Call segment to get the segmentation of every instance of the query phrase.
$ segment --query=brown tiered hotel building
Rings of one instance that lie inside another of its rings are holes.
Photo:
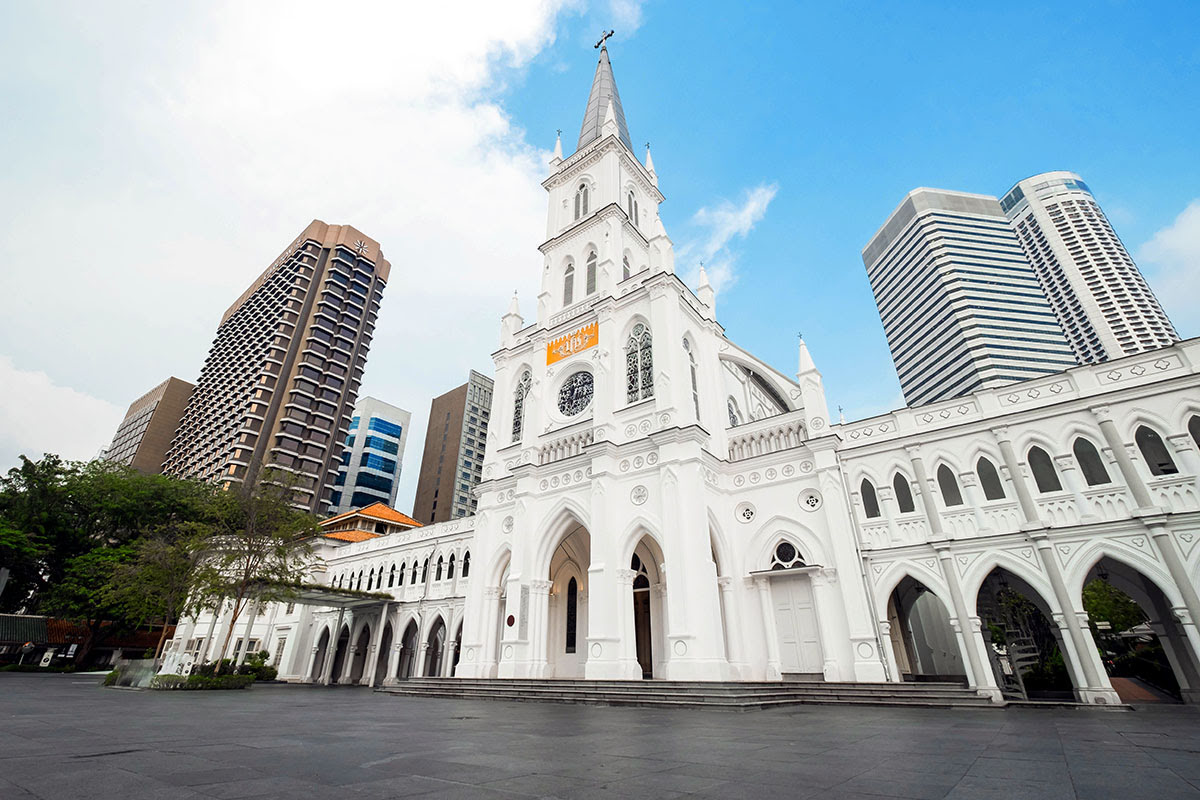
[[[328,507],[390,267],[377,242],[348,225],[329,225],[315,219],[224,314],[193,394],[163,464],[163,472],[230,485],[253,479],[261,465],[276,466],[295,473],[304,506],[315,512]]]

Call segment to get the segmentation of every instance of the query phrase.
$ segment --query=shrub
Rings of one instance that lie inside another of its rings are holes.
[[[103,686],[114,686],[119,676],[119,670],[114,669],[106,675],[103,681]]]
[[[237,674],[242,675],[253,675],[257,680],[268,681],[273,680],[277,677],[278,671],[275,667],[261,664],[254,664],[247,662],[236,670]]]
[[[194,675],[187,677],[177,675],[166,674],[156,676],[150,684],[150,688],[160,690],[168,690],[245,689],[254,682],[254,676],[246,675],[223,674],[214,678],[201,675]]]

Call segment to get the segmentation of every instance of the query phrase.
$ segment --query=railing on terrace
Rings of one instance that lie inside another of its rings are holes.
[[[593,443],[595,434],[594,429],[581,430],[548,442],[539,449],[538,460],[539,465],[545,465],[566,459],[579,454],[589,445]]]
[[[728,451],[730,461],[739,461],[801,446],[806,438],[806,431],[802,411],[795,411],[744,424],[729,430]]]

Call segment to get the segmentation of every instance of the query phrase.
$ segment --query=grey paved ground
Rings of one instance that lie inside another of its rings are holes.
[[[832,798],[836,800],[900,798],[1115,798],[1200,798],[1200,711],[1189,707],[1149,708],[1132,713],[1027,710],[959,711],[817,707],[740,714],[406,698],[376,695],[365,690],[262,686],[247,691],[154,693],[100,688],[93,677],[0,674],[0,798],[284,798],[460,798],[593,797]]]

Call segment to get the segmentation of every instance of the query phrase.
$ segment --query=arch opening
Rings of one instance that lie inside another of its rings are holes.
[[[423,677],[441,677],[446,644],[446,627],[443,618],[439,617],[434,621],[426,640],[426,650]]]
[[[1074,686],[1058,627],[1052,622],[1053,614],[1045,599],[1023,579],[1002,567],[996,567],[987,576],[980,587],[976,602],[977,613],[982,622],[982,633],[996,681],[1005,697],[1021,700],[1071,701],[1075,699]]]
[[[351,664],[348,680],[349,684],[359,684],[363,678],[370,648],[371,634],[370,626],[364,623],[355,642],[352,655]]]
[[[337,684],[347,665],[346,662],[349,648],[350,636],[349,627],[344,625],[341,630],[338,637],[330,679],[330,684]]]
[[[319,682],[322,676],[326,657],[327,659],[330,637],[330,631],[327,626],[323,630],[319,638],[317,647],[313,662],[312,672],[309,677],[314,682]]]
[[[401,639],[401,649],[396,678],[404,680],[414,677],[417,645],[419,633],[417,624],[415,620],[410,620]]]
[[[550,582],[548,605],[546,640],[547,644],[547,677],[577,679],[584,678],[587,659],[586,638],[588,634],[588,573],[591,543],[589,530],[581,524],[575,524],[560,541],[551,557],[547,577]]]
[[[945,603],[924,584],[909,575],[898,583],[889,596],[887,610],[891,642],[900,674],[905,682],[938,681],[951,681],[967,684],[968,678],[964,658]]]
[[[642,536],[634,548],[630,561],[632,601],[630,627],[633,643],[633,652],[643,679],[650,679],[665,672],[667,658],[664,634],[666,627],[665,587],[662,575],[664,560],[661,549],[655,540],[647,534]]]

